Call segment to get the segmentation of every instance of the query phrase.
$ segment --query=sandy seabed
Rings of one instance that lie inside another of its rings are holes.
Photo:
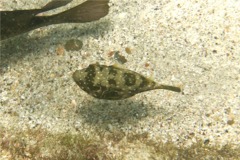
[[[41,28],[1,42],[0,77],[0,148],[0,159],[32,159],[36,156],[40,159],[60,159],[56,156],[67,155],[66,159],[185,159],[197,158],[208,159],[237,159],[240,155],[240,41],[240,0],[214,0],[200,1],[192,0],[188,1],[152,0],[110,0],[110,13],[99,21],[82,24],[60,24]],[[156,82],[183,87],[183,94],[160,90],[148,91],[122,101],[116,101],[98,100],[88,95],[77,86],[72,78],[72,73],[76,70],[97,62],[108,65],[120,62],[110,54],[114,51],[118,51],[127,61],[121,66],[153,78]],[[30,9],[43,7],[49,1],[43,0],[36,1],[22,0],[8,1],[10,0],[1,0],[0,10]],[[64,44],[71,39],[77,39],[83,41],[83,48],[78,51],[65,51]],[[68,5],[64,9],[80,4],[83,0],[75,0]],[[131,50],[130,54],[126,52],[126,48]]]

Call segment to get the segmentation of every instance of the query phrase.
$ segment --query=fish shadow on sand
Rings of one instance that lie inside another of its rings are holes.
[[[89,36],[96,37],[102,36],[109,30],[110,26],[110,21],[106,20],[99,22],[94,22],[86,24],[64,24],[56,25],[56,27],[50,26],[50,28],[45,27],[49,30],[45,36],[39,37],[36,34],[38,33],[33,33],[32,37],[29,37],[27,33],[18,36],[11,39],[5,40],[0,42],[1,44],[1,64],[3,65],[16,64],[18,60],[19,61],[20,61],[25,57],[29,55],[29,54],[34,55],[36,54],[36,56],[40,53],[45,49],[49,50],[51,47],[60,44],[64,44],[67,40],[72,39],[79,39],[84,38]]]
[[[137,123],[141,120],[145,118],[163,114],[164,113],[168,113],[168,111],[163,107],[156,109],[155,110],[154,105],[149,102],[146,104],[143,103],[143,101],[140,101],[129,99],[117,101],[99,100],[95,100],[91,101],[86,104],[85,105],[78,108],[77,112],[84,121],[85,122],[91,125],[99,127],[106,129],[108,125],[116,126],[114,125],[120,126],[129,125],[127,124],[133,125]]]

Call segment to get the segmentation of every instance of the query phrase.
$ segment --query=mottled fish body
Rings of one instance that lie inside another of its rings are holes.
[[[55,15],[47,16],[42,16],[39,14],[65,5],[73,0],[54,0],[48,3],[47,5],[40,9],[26,10],[4,11],[0,12],[1,19],[0,17],[1,31],[1,40],[3,40],[23,33],[45,26],[53,24],[66,23],[82,23],[94,21],[99,19],[107,15],[109,10],[108,4],[109,0],[89,0],[75,7]]]
[[[109,66],[97,64],[92,64],[82,70],[78,70],[73,73],[73,78],[74,80],[82,90],[94,97],[100,99],[115,100],[119,100],[128,98],[136,94],[146,91],[157,89],[165,89],[177,92],[181,92],[181,88],[177,87],[159,84],[150,79],[143,76],[142,75],[130,70],[118,67],[114,65]]]

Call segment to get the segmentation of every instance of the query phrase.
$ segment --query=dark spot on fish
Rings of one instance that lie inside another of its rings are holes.
[[[141,81],[142,81],[139,87],[142,88],[143,88],[149,85],[149,80],[146,78],[142,76],[140,76]]]
[[[123,75],[125,82],[125,83],[127,86],[131,86],[135,84],[136,82],[136,76],[130,73],[124,73]]]
[[[99,85],[91,85],[93,86],[89,86],[90,91],[97,91],[102,90],[103,87]]]
[[[87,67],[85,71],[86,73],[87,71],[87,75],[85,80],[85,84],[82,86],[86,85],[84,86],[88,86],[89,90],[89,91],[94,90],[95,90],[99,89],[99,87],[94,86],[93,81],[94,83],[94,79],[96,75],[96,73],[94,65],[89,65],[88,69]]]
[[[116,85],[116,81],[113,79],[109,79],[108,82],[110,85]]]
[[[109,66],[109,74],[115,76],[117,75],[117,71],[113,66]]]
[[[110,99],[114,100],[115,99],[119,99],[117,98],[122,96],[122,91],[120,90],[108,90],[107,92],[106,90],[102,96],[103,99]]]
[[[103,66],[98,66],[99,69],[101,73],[101,70],[102,72],[105,67]]]

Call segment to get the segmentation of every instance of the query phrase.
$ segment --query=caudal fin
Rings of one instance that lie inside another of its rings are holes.
[[[164,89],[176,92],[182,92],[182,89],[179,87],[172,86],[166,85],[161,85],[156,88],[160,89]]]
[[[56,15],[49,17],[51,21],[51,23],[81,23],[94,21],[99,19],[107,15],[109,11],[109,6],[108,4],[109,0],[89,0],[77,6],[66,11],[60,13]]]

